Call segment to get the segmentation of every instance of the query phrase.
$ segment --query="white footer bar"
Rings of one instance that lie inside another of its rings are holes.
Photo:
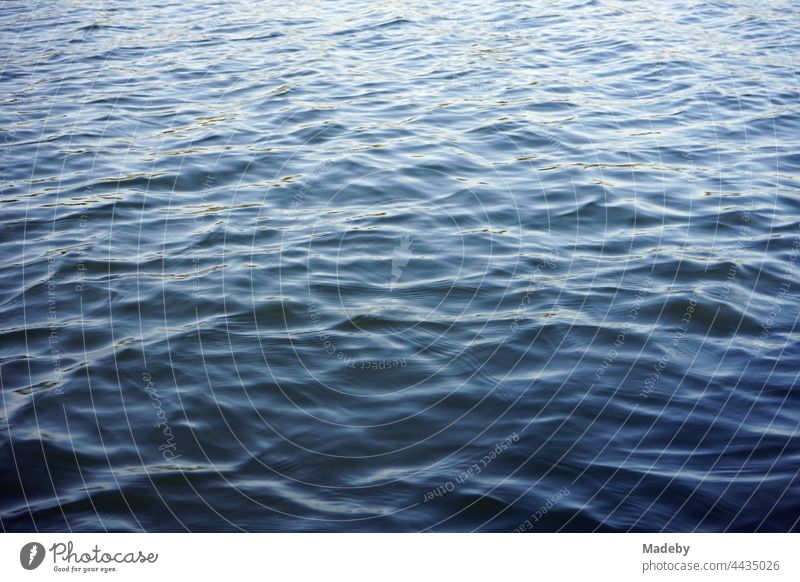
[[[499,580],[696,580],[800,580],[800,538],[795,534],[342,534],[5,534],[0,536],[0,576],[4,580],[164,580],[195,575],[206,581],[211,576],[226,576],[225,580],[312,581],[416,581],[437,580],[474,581]]]

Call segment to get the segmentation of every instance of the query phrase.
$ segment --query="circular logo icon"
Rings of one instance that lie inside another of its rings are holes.
[[[37,542],[30,542],[23,546],[20,552],[20,562],[23,568],[27,570],[33,570],[41,565],[45,557],[45,549],[43,545]]]

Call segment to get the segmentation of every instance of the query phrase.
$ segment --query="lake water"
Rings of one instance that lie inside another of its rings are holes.
[[[783,531],[799,530],[800,394],[798,387],[800,116],[796,71],[800,46],[800,9],[795,2],[330,2],[11,1],[0,4],[2,166],[0,301],[0,527],[7,531]]]

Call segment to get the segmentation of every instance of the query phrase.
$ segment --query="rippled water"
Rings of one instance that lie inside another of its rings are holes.
[[[800,459],[798,369],[800,125],[797,78],[800,8],[793,2],[277,2],[61,2],[0,3],[2,167],[0,521],[3,531],[230,531],[643,531],[798,530]]]

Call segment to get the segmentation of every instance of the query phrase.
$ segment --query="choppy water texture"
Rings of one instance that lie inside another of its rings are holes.
[[[800,459],[798,369],[800,117],[796,68],[800,38],[800,9],[794,2],[190,2],[13,2],[0,3],[2,170],[0,524],[5,531],[474,531],[785,531],[798,529]]]

